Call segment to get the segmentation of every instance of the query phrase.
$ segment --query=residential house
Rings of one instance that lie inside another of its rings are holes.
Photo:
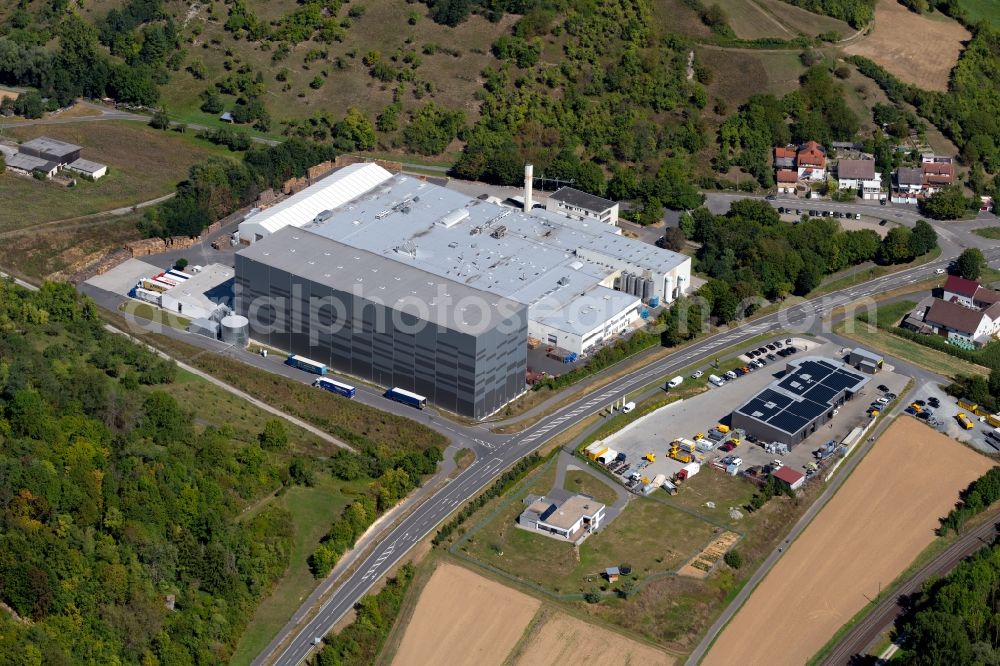
[[[928,195],[932,194],[955,182],[955,169],[954,164],[947,162],[930,162],[926,161],[921,164],[923,176],[923,192]]]
[[[814,181],[824,181],[826,178],[826,172],[827,160],[826,151],[821,145],[814,141],[808,141],[800,147],[796,155],[796,162],[798,177],[803,180]]]
[[[934,333],[946,338],[952,343],[965,348],[981,347],[990,341],[1000,330],[1000,301],[982,310],[970,308],[957,303],[941,299],[935,299],[925,315],[924,323],[932,329]]]
[[[606,506],[586,495],[578,494],[569,497],[562,501],[541,496],[528,496],[525,500],[527,507],[518,517],[518,526],[531,531],[537,531],[551,537],[576,543],[580,542],[599,528],[605,514]]]
[[[779,169],[776,174],[777,191],[781,194],[794,194],[796,189],[798,178],[797,172],[793,169]]]
[[[775,169],[779,170],[784,169],[795,169],[796,151],[795,147],[775,147],[773,160]]]
[[[909,203],[913,204],[917,203],[917,198],[923,188],[923,170],[920,168],[908,167],[898,167],[894,175],[892,203]]]
[[[869,200],[876,200],[881,198],[882,189],[881,174],[875,171],[875,161],[870,159],[840,159],[837,166],[838,188],[842,190],[851,189],[855,190],[862,199]]]
[[[970,308],[979,309],[985,309],[1000,301],[1000,292],[982,286],[976,281],[967,279],[951,274],[945,281],[942,291],[942,299],[951,302]]]

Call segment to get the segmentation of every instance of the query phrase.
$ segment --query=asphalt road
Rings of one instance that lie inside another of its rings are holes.
[[[502,438],[479,426],[447,425],[456,445],[472,448],[477,453],[477,460],[444,488],[426,501],[387,535],[361,565],[302,628],[287,627],[258,658],[253,664],[273,663],[281,666],[292,666],[304,660],[314,648],[313,639],[323,636],[348,612],[376,581],[453,511],[488,485],[508,467],[584,417],[643,387],[660,380],[691,364],[711,361],[717,351],[770,330],[817,331],[823,316],[833,308],[859,298],[902,287],[925,279],[934,269],[947,266],[951,258],[943,258],[929,264],[886,276],[855,287],[814,299],[753,321],[744,326],[718,333],[608,384],[594,394],[583,396],[518,434]],[[781,554],[776,551],[758,572],[761,579]],[[1000,260],[999,248],[986,253],[990,260]],[[862,456],[851,457],[848,465],[855,464]],[[828,492],[832,495],[839,484],[835,481]],[[705,642],[706,648],[715,634],[711,631]],[[379,408],[385,408],[390,402],[382,398]],[[743,588],[748,593],[754,587],[752,582]],[[730,607],[733,614],[740,605],[735,603]],[[799,523],[795,529],[803,530],[805,523]],[[726,623],[720,618],[719,630]],[[815,505],[818,512],[822,502]]]
[[[850,630],[822,663],[825,666],[844,666],[850,664],[854,655],[865,655],[882,633],[892,625],[903,612],[899,602],[901,598],[918,591],[929,577],[946,575],[963,560],[985,545],[992,543],[997,533],[996,519],[1000,517],[1000,512],[994,512],[993,516],[983,524],[963,535],[945,551],[921,569],[892,594],[879,601],[867,616]]]

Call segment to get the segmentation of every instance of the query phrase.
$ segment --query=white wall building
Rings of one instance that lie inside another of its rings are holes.
[[[612,225],[616,225],[618,221],[619,209],[619,203],[581,191],[571,187],[563,187],[549,196],[545,206],[546,210],[564,215],[572,218],[584,220],[593,220]]]
[[[877,200],[881,198],[882,188],[881,173],[875,171],[875,160],[867,160],[841,159],[838,164],[838,186],[840,190],[854,189],[862,199],[871,200]]]
[[[287,226],[299,227],[314,221],[321,221],[326,213],[371,190],[392,177],[392,173],[373,163],[359,163],[342,168],[272,207],[247,217],[239,226],[240,240],[244,243],[252,243],[260,240]]]

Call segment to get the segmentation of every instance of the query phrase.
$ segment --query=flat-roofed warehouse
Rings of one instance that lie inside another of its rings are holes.
[[[286,228],[236,254],[236,311],[249,317],[254,340],[327,364],[334,369],[383,385],[414,391],[450,411],[478,418],[492,414],[525,390],[526,309],[523,304],[452,281],[439,278],[381,256],[294,228]]]
[[[529,335],[545,343],[581,354],[637,325],[643,300],[669,303],[689,290],[691,258],[622,236],[619,228],[596,221],[576,220],[541,209],[526,212],[477,199],[404,175],[392,175],[372,163],[344,168],[272,208],[248,218],[239,228],[243,242],[260,242],[283,226],[293,226],[422,269],[428,273],[529,305]]]
[[[525,308],[526,329],[519,332],[516,365],[523,374],[526,365],[528,335],[579,355],[639,325],[643,303],[655,298],[666,304],[689,290],[691,258],[622,236],[619,228],[598,221],[573,219],[541,209],[525,211],[474,198],[403,174],[391,175],[373,163],[344,168],[271,208],[247,218],[240,226],[240,239],[252,247],[237,254],[237,287],[254,296],[288,296],[288,289],[269,281],[263,269],[249,273],[241,255],[265,266],[294,248],[298,259],[325,240],[330,254],[313,257],[331,288],[349,291],[353,282],[371,280],[375,271],[403,275],[414,285],[434,286],[445,282],[466,288],[474,302],[515,302]],[[293,336],[275,346],[325,362]],[[281,269],[290,275],[302,277],[293,259]],[[459,413],[482,413],[478,396],[473,410],[464,405]],[[283,238],[277,252],[268,253],[278,237]],[[392,380],[404,388],[424,392],[397,379]],[[297,231],[294,239],[282,231],[290,227]],[[453,400],[447,395],[443,401],[427,397],[445,406]],[[518,380],[518,394],[524,387],[524,374]],[[455,299],[453,307],[461,310],[464,305]]]
[[[816,356],[809,356],[788,362],[786,373],[732,413],[732,427],[742,429],[761,440],[782,442],[791,446],[801,442],[833,417],[833,411],[850,399],[871,379],[840,362]]]

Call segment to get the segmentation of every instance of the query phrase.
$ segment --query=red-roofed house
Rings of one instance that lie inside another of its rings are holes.
[[[791,169],[795,167],[796,151],[794,148],[788,147],[776,147],[774,150],[774,169]]]
[[[938,162],[922,162],[921,167],[923,174],[923,189],[926,194],[932,194],[940,190],[946,186],[954,184],[955,176],[955,171],[954,164]]]
[[[826,176],[826,167],[827,161],[825,149],[815,141],[808,141],[799,148],[796,158],[797,172],[800,179],[819,181],[825,180]]]
[[[980,347],[989,342],[1000,330],[1000,302],[983,310],[973,309],[954,302],[935,298],[924,318],[924,323],[940,336],[948,338],[949,342],[964,347]]]
[[[794,194],[798,177],[797,172],[793,169],[779,169],[776,175],[777,189],[778,193],[787,194]]]
[[[975,307],[974,302],[974,298],[980,287],[978,281],[966,279],[956,275],[949,275],[944,284],[942,297],[944,301],[954,302],[969,308]]]
[[[772,476],[783,483],[788,486],[790,490],[794,491],[800,488],[803,484],[805,479],[804,475],[788,467],[783,466],[772,473]]]

